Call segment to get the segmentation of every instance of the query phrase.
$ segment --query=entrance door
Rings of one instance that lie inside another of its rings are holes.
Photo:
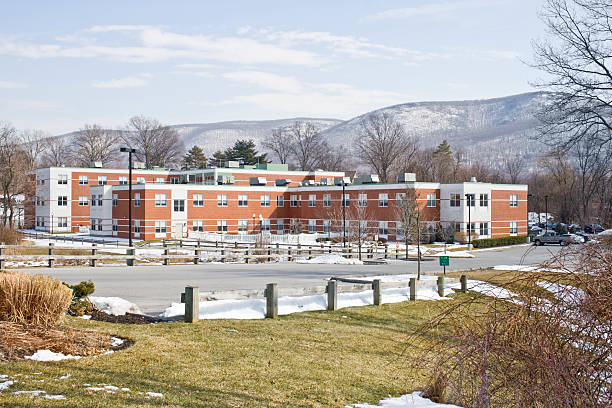
[[[176,239],[180,239],[183,238],[183,230],[184,226],[183,223],[178,223],[176,224],[175,225],[174,232],[174,236],[172,236]]]

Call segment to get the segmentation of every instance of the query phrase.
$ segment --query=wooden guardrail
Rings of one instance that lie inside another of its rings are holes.
[[[337,310],[338,306],[337,296],[339,292],[339,283],[354,283],[368,285],[373,292],[373,305],[382,305],[382,294],[383,284],[380,279],[364,280],[333,277],[327,281],[324,292],[327,296],[327,310],[332,311]],[[200,294],[199,287],[195,286],[187,286],[184,293],[181,293],[181,302],[185,304],[185,310],[184,321],[187,323],[196,323],[199,319],[199,304],[208,300],[208,296]],[[266,318],[278,318],[278,305],[279,291],[277,283],[269,283],[263,291],[255,291],[262,294],[266,301],[265,314]],[[417,282],[416,278],[410,278],[409,283],[409,297],[410,301],[415,301],[417,292]],[[436,284],[439,296],[444,296],[444,289],[445,277],[438,277]],[[467,293],[467,278],[465,274],[460,277],[460,289],[456,290],[458,292]],[[384,288],[390,288],[405,287],[405,283],[385,283]],[[311,290],[303,289],[308,292],[314,292]]]

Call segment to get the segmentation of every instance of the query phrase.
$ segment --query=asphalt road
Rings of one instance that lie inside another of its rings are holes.
[[[325,285],[324,281],[331,276],[365,276],[416,273],[417,261],[393,261],[388,264],[382,265],[332,265],[281,263],[257,264],[215,264],[125,267],[107,267],[89,268],[85,267],[45,268],[32,268],[23,270],[32,273],[42,273],[69,283],[75,283],[91,279],[95,284],[95,296],[116,296],[124,298],[138,305],[144,313],[160,313],[173,302],[179,301],[181,293],[187,285],[199,286],[201,291],[243,290],[263,289],[267,283],[276,282],[280,288],[284,287],[297,288]],[[447,271],[457,271],[475,268],[485,268],[503,264],[538,264],[545,261],[560,248],[553,246],[538,247],[530,246],[519,246],[511,248],[473,252],[476,258],[451,258]],[[438,257],[422,261],[422,272],[427,273],[441,272],[442,268],[438,265]]]

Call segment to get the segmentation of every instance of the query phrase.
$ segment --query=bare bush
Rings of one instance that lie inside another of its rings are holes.
[[[72,291],[58,280],[42,275],[32,275],[21,273],[0,273],[0,320],[18,323],[24,323],[42,325],[56,325],[65,314],[72,299]]]
[[[511,302],[482,295],[461,296],[428,323],[418,334],[428,336],[427,344],[416,338],[412,345],[426,347],[420,364],[432,369],[432,396],[466,407],[607,407],[611,405],[612,356],[612,239],[601,243],[565,249],[543,268],[552,272],[527,272],[495,277],[517,295]],[[434,347],[430,343],[432,335],[435,340]]]

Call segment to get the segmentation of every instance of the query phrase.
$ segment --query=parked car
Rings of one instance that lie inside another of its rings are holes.
[[[534,238],[534,245],[538,246],[542,246],[546,244],[558,244],[564,246],[574,242],[571,234],[559,234],[554,231],[549,230],[535,237]]]
[[[582,232],[582,228],[577,224],[572,224],[567,226],[569,234],[570,233],[580,233]]]
[[[589,234],[597,234],[604,231],[604,229],[601,225],[597,224],[589,224],[584,226],[584,232],[588,233]]]

